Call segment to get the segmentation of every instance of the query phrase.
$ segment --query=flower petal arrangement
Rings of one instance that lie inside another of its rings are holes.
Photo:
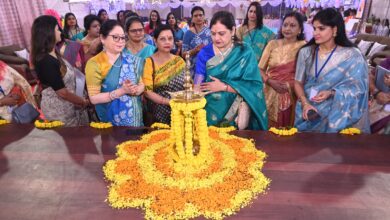
[[[271,132],[277,135],[284,136],[290,136],[296,134],[298,131],[298,129],[294,127],[289,129],[283,129],[285,128],[280,129],[274,128],[276,127],[272,127],[268,130]]]
[[[203,108],[206,103],[204,99],[199,102],[191,103],[171,103],[172,108],[170,129],[161,129],[142,136],[141,140],[135,141],[127,141],[117,146],[117,158],[107,162],[103,168],[105,176],[111,182],[107,201],[113,208],[140,208],[145,210],[145,219],[187,219],[201,216],[213,219],[220,219],[236,213],[260,194],[265,192],[271,181],[261,171],[267,154],[256,149],[254,143],[250,140],[234,136],[227,133],[232,129],[220,130],[207,126],[206,113]]]
[[[361,134],[361,131],[357,128],[346,128],[344,129],[339,132],[341,134],[352,135],[356,135]]]
[[[0,119],[0,125],[3,125],[11,123],[9,121],[4,119]]]
[[[90,127],[97,129],[105,129],[113,127],[113,125],[109,122],[91,122],[90,125]]]
[[[36,120],[34,123],[35,127],[41,129],[48,129],[60,127],[64,125],[64,123],[60,121],[56,121],[40,120]]]

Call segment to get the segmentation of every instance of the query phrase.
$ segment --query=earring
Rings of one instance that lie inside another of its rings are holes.
[[[235,40],[234,41],[234,36],[233,34],[231,38],[232,40],[233,45]]]

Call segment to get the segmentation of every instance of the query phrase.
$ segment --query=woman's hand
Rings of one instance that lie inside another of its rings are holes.
[[[134,84],[129,80],[125,80],[122,87],[125,91],[125,93],[130,95],[133,96],[137,96],[141,95],[144,91],[144,87],[145,88],[143,84]]]
[[[309,120],[308,117],[308,112],[311,110],[313,110],[318,113],[318,110],[314,107],[311,105],[307,103],[302,103],[302,116],[304,119],[305,120]]]
[[[322,102],[326,100],[330,97],[334,95],[332,91],[330,90],[323,90],[325,91],[320,91],[316,96],[311,99],[314,102],[318,103]]]
[[[379,104],[380,104],[384,105],[389,103],[390,101],[390,93],[380,92],[376,95],[376,99],[378,103]]]
[[[286,83],[281,82],[276,80],[270,79],[268,79],[267,82],[277,93],[281,93],[282,94],[288,92],[288,88],[286,84]]]
[[[218,79],[214,77],[210,76],[210,77],[212,81],[210,82],[205,83],[201,83],[200,87],[201,91],[208,91],[215,92],[222,91],[226,91],[227,86],[228,85],[222,82]]]
[[[19,95],[11,94],[6,96],[1,99],[0,100],[0,106],[13,106],[17,104],[20,98]]]

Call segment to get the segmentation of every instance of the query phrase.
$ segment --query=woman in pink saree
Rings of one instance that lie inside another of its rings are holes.
[[[302,15],[296,12],[293,12],[288,14],[284,17],[280,33],[279,34],[279,39],[270,41],[267,45],[259,62],[259,66],[263,80],[265,84],[264,91],[267,106],[269,126],[274,127],[285,127],[292,126],[294,122],[294,112],[296,99],[294,96],[294,83],[296,58],[298,50],[305,44],[303,30],[303,19]]]

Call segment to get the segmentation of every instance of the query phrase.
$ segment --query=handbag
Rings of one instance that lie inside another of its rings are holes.
[[[15,123],[22,124],[26,124],[34,122],[36,118],[38,118],[40,114],[33,105],[27,102],[25,102],[25,103],[15,108],[12,112],[12,121]]]
[[[239,130],[243,130],[247,128],[248,127],[250,118],[251,112],[250,108],[243,98],[239,95],[237,95],[231,106],[225,116],[224,119],[225,122],[230,122],[234,120]]]

